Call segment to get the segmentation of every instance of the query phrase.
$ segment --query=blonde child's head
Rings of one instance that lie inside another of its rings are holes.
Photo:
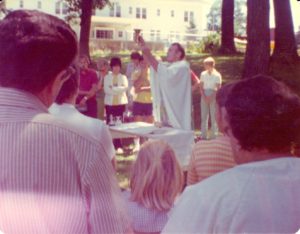
[[[183,174],[174,152],[168,144],[160,140],[155,140],[144,143],[140,150],[136,161],[133,167],[130,183],[131,191],[131,199],[143,205],[148,208],[153,208],[162,211],[169,210],[172,206],[177,195],[181,192],[183,183]]]
[[[205,58],[203,62],[205,69],[210,68],[214,68],[215,66],[215,60],[211,57],[207,57],[206,60]]]

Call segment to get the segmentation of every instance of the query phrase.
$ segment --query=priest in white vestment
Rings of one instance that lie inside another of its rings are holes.
[[[167,54],[167,64],[158,61],[152,54],[150,50],[146,45],[142,37],[139,37],[139,44],[143,53],[144,58],[149,62],[152,72],[151,84],[153,99],[153,112],[155,121],[172,126],[172,127],[187,130],[191,130],[191,89],[190,68],[188,62],[184,60],[185,56],[184,48],[178,43],[173,43],[170,47]]]

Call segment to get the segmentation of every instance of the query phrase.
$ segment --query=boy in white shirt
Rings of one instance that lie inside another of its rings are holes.
[[[208,139],[208,133],[207,135],[208,127],[208,120],[210,114],[211,122],[211,138],[215,138],[218,133],[218,129],[215,117],[216,105],[216,91],[220,88],[222,81],[221,75],[215,68],[215,61],[212,57],[208,57],[203,62],[205,70],[201,73],[200,78],[201,105],[201,139]]]

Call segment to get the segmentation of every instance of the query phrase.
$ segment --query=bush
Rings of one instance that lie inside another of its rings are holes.
[[[202,38],[199,42],[195,43],[191,42],[187,44],[187,52],[192,54],[195,53],[215,53],[219,50],[221,43],[221,39],[220,34],[216,33],[214,33]]]

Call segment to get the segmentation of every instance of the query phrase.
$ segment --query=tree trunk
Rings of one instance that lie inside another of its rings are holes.
[[[223,0],[222,5],[222,15],[221,32],[222,30],[221,39],[221,44],[220,53],[229,54],[237,52],[235,47],[234,40],[234,0]]]
[[[81,21],[80,26],[81,26],[80,30],[79,49],[80,55],[87,55],[89,59],[90,58],[89,49],[89,39],[90,35],[91,21],[92,11],[93,1],[91,0],[82,0],[81,4],[81,15],[80,17]]]
[[[292,14],[291,13],[290,0],[273,0],[274,5],[275,21],[276,28],[275,29],[275,45],[274,52],[272,56],[272,60],[283,63],[291,63],[298,61],[299,57],[297,53],[297,49],[294,31],[293,24]]]
[[[267,74],[269,69],[270,53],[270,41],[269,18],[269,0],[248,0],[247,3],[248,12],[247,19],[247,43],[244,66],[243,78],[248,78],[258,74]]]

